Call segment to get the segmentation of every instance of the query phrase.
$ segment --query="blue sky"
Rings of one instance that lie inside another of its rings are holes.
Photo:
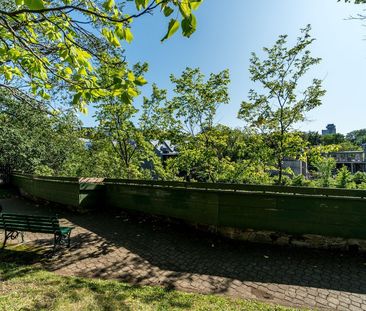
[[[149,84],[143,87],[143,95],[149,95],[151,91],[151,83],[156,82],[160,88],[173,89],[168,77],[172,73],[178,75],[187,67],[200,67],[204,73],[217,72],[228,68],[231,74],[230,95],[230,104],[218,109],[217,122],[240,128],[246,125],[236,117],[242,100],[246,100],[249,89],[255,87],[248,75],[249,60],[251,52],[260,53],[263,46],[271,46],[279,34],[289,34],[289,42],[294,42],[299,34],[299,29],[308,24],[312,24],[312,34],[317,39],[312,48],[313,55],[323,59],[322,63],[310,72],[309,78],[317,77],[323,79],[327,94],[323,99],[323,105],[307,115],[307,121],[296,127],[302,130],[311,130],[320,131],[328,123],[336,123],[338,132],[345,133],[355,129],[366,128],[366,40],[366,29],[360,21],[346,20],[349,16],[364,12],[366,5],[343,4],[332,0],[205,0],[197,12],[198,28],[195,34],[189,39],[183,37],[178,33],[164,43],[159,42],[166,30],[168,21],[158,12],[152,16],[145,16],[134,21],[132,30],[136,39],[130,44],[125,46],[127,59],[132,64],[139,61],[149,62],[150,69],[146,76]],[[85,125],[93,125],[93,109],[90,108],[89,114],[81,117]],[[136,99],[136,106],[140,105],[142,98]]]

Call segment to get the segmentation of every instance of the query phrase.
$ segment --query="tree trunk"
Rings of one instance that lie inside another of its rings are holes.
[[[282,163],[282,158],[279,158],[278,161],[278,184],[281,185],[282,185],[283,170]]]

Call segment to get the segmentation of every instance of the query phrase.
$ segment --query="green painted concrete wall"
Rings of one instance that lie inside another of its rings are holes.
[[[11,175],[11,184],[17,187],[26,193],[32,196],[43,199],[48,201],[76,207],[79,206],[79,185],[78,181],[70,181],[61,179],[57,179],[41,178],[28,176],[16,175]]]
[[[334,196],[314,194],[310,195],[287,193],[275,193],[273,189],[267,187],[268,192],[258,191],[234,191],[222,190],[167,187],[159,187],[148,185],[131,185],[108,182],[105,184],[106,190],[106,202],[110,206],[139,211],[178,218],[201,224],[214,225],[244,229],[268,230],[291,234],[315,234],[338,237],[366,239],[366,200],[362,198],[362,193],[350,192],[348,198],[345,194],[343,189],[342,195]]]
[[[105,179],[103,184],[81,183],[76,180],[71,180],[56,178],[47,178],[17,175],[13,175],[12,180],[13,184],[30,194],[50,201],[73,206],[92,207],[102,209],[117,208],[177,218],[198,224],[245,229],[265,230],[276,231],[289,234],[316,234],[336,237],[366,239],[366,191],[362,190],[328,189],[292,187],[240,185],[196,183],[164,182],[129,180]]]

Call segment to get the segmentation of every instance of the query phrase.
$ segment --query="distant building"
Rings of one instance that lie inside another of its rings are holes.
[[[327,125],[325,130],[322,130],[322,135],[325,135],[336,134],[336,126],[333,124],[329,124]]]
[[[363,151],[342,151],[329,153],[329,156],[335,159],[336,161],[336,165],[337,169],[341,168],[342,166],[346,166],[349,170],[350,172],[355,173],[359,171],[364,172],[366,172],[366,155],[365,150]]]
[[[308,177],[308,168],[307,163],[301,160],[291,159],[285,159],[283,162],[283,168],[290,168],[296,176],[297,175],[302,175],[306,177]]]
[[[152,140],[151,142],[154,147],[155,152],[158,156],[164,160],[165,160],[168,158],[178,156],[178,152],[176,148],[176,146],[172,145],[171,141],[167,140],[161,141],[163,142],[156,140]]]

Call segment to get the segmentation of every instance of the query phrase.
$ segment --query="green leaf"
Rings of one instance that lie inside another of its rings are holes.
[[[185,18],[189,17],[191,13],[191,9],[189,3],[187,1],[183,1],[179,4],[179,8],[181,13]]]
[[[141,10],[142,8],[146,8],[148,6],[149,0],[135,0],[135,2],[137,10]]]
[[[169,38],[178,30],[179,26],[179,22],[175,19],[171,19],[169,23],[168,30],[166,34],[162,40],[160,41],[162,42]]]
[[[138,93],[134,88],[129,87],[127,91],[129,96],[131,97],[135,97],[139,94]]]
[[[11,71],[7,70],[6,70],[4,74],[7,81],[8,79],[8,81],[12,80],[12,78],[13,76]]]
[[[103,3],[103,7],[108,11],[111,11],[112,9],[115,5],[115,1],[113,0],[107,0]]]
[[[19,6],[23,5],[24,4],[24,0],[15,0],[16,5]]]
[[[190,0],[190,3],[191,9],[196,10],[198,9],[201,4],[202,4],[203,0]]]
[[[122,26],[118,25],[115,30],[115,34],[121,39],[125,40],[129,43],[131,43],[132,42],[134,37],[133,36],[132,32],[131,32],[130,28],[122,28]]]
[[[124,30],[125,34],[125,38],[128,43],[131,43],[133,39],[133,35],[130,29],[131,28],[125,28]]]
[[[128,80],[133,82],[134,80],[135,82],[135,76],[133,72],[128,72],[128,73],[127,77],[128,75]]]
[[[121,46],[120,45],[120,43],[115,33],[110,30],[106,28],[103,28],[102,31],[103,36],[113,45],[117,47]],[[116,33],[118,36],[117,32]]]
[[[136,78],[134,82],[135,82],[136,85],[141,86],[145,85],[147,82],[145,78],[141,76],[140,76]]]
[[[182,32],[185,37],[189,37],[195,32],[197,25],[196,19],[194,15],[192,13],[188,18],[184,18],[181,23],[182,28]]]
[[[64,73],[67,75],[71,75],[73,72],[71,68],[67,67],[64,69]]]
[[[79,103],[82,93],[80,92],[76,94],[75,94],[73,98],[72,104],[75,106],[77,106]]]
[[[45,8],[43,0],[25,0],[24,2],[27,7],[32,10],[40,10]]]
[[[171,15],[174,11],[173,9],[168,6],[165,6],[163,10],[164,15],[167,17]]]

